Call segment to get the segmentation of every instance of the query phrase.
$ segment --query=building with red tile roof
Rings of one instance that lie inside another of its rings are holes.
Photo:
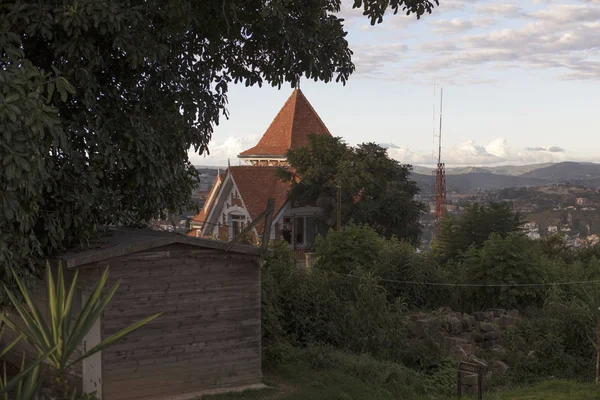
[[[300,89],[295,89],[259,141],[257,145],[240,153],[237,157],[254,165],[285,165],[287,150],[308,146],[308,134],[330,134],[328,129],[306,98]]]
[[[238,157],[246,163],[246,165],[228,167],[225,175],[218,175],[204,206],[192,222],[189,235],[216,238],[222,240],[230,240],[238,234],[265,210],[270,198],[274,199],[275,207],[269,240],[278,240],[284,237],[294,249],[306,249],[311,247],[316,236],[315,216],[320,212],[319,208],[308,204],[292,203],[288,198],[290,185],[280,180],[277,175],[278,168],[287,166],[286,155],[288,150],[307,146],[309,134],[331,134],[300,89],[295,89],[257,144],[253,147],[240,153]],[[258,239],[264,232],[264,219],[253,227],[253,238]]]

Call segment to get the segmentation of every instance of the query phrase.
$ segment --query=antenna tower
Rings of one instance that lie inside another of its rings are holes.
[[[434,193],[435,197],[435,207],[434,214],[435,218],[434,233],[437,236],[441,219],[447,213],[446,204],[446,184],[445,163],[443,163],[441,158],[442,144],[442,121],[443,99],[443,87],[440,90],[440,101],[439,124],[438,147],[438,157],[437,168],[435,172],[435,189]]]

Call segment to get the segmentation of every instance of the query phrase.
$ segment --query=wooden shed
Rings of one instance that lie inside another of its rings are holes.
[[[106,266],[110,266],[109,287],[121,279],[121,285],[100,320],[85,340],[84,346],[88,348],[121,329],[141,319],[159,312],[163,315],[101,353],[84,360],[81,371],[84,391],[97,391],[100,398],[108,400],[131,399],[193,399],[204,393],[224,389],[258,387],[262,381],[261,366],[260,281],[259,248],[235,244],[226,250],[226,243],[174,234],[142,230],[118,230],[100,239],[93,250],[67,253],[57,258],[68,271],[78,270],[83,300]]]

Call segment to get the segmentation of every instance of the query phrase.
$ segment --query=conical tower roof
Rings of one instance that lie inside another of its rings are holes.
[[[240,153],[239,158],[265,158],[269,157],[278,158],[283,158],[288,150],[308,146],[308,134],[326,134],[331,135],[329,131],[321,119],[306,98],[300,89],[295,89],[268,128],[256,146]]]

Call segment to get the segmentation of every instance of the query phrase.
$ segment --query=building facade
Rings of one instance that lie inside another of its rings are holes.
[[[288,199],[290,184],[280,180],[277,173],[278,169],[288,167],[286,155],[288,150],[294,150],[308,145],[308,135],[313,134],[331,134],[300,89],[295,89],[255,146],[242,152],[238,156],[243,165],[228,167],[224,174],[218,175],[203,208],[191,223],[190,236],[203,237],[210,237],[221,240],[231,240],[242,232],[244,228],[264,212],[271,197],[275,206],[269,240],[286,240],[297,252],[299,257],[314,244],[317,233],[315,218],[321,211],[315,204],[295,202]],[[252,240],[258,241],[264,231],[264,219],[256,224],[251,233]]]

